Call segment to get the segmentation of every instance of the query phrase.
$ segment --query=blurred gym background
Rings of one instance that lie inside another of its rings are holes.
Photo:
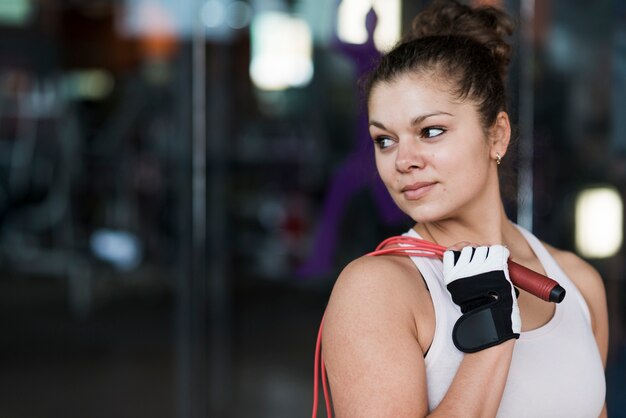
[[[311,411],[314,345],[319,321],[336,275],[349,260],[370,250],[384,237],[404,231],[412,224],[392,206],[374,173],[370,142],[363,125],[365,113],[356,82],[380,52],[392,45],[426,0],[0,0],[0,417],[306,417]],[[577,252],[599,268],[607,286],[611,324],[611,340],[607,379],[610,417],[625,417],[626,372],[623,201],[626,190],[626,3],[618,0],[506,0],[488,2],[502,6],[517,19],[516,52],[509,79],[511,112],[519,139],[507,183],[509,215],[551,244]]]

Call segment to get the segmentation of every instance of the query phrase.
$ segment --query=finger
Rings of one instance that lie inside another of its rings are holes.
[[[494,265],[504,265],[509,257],[510,253],[508,249],[504,246],[500,245],[492,245],[490,249],[487,262],[490,263],[494,263]]]
[[[461,254],[458,261],[457,261],[456,265],[460,265],[464,266],[468,264],[469,264],[470,261],[474,252],[474,248],[470,246],[467,246],[461,250]]]
[[[455,252],[452,250],[445,250],[443,260],[444,272],[446,271],[448,272],[452,270],[455,264]]]
[[[477,260],[475,261],[483,263],[486,259],[489,251],[488,247],[482,246],[475,248],[475,252],[472,258],[472,261]]]

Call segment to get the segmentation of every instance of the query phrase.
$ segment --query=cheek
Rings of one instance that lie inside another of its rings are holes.
[[[461,167],[468,167],[468,160],[466,159],[460,158],[458,150],[450,149],[431,156],[430,161],[431,163],[443,177],[443,179],[450,179],[460,175]]]
[[[437,165],[449,175],[457,176],[477,175],[483,171],[486,165],[488,156],[488,150],[481,144],[462,144],[465,146],[449,148],[444,152],[437,154]]]

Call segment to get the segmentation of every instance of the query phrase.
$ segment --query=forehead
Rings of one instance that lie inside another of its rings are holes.
[[[369,120],[378,122],[387,127],[397,127],[411,125],[416,118],[423,115],[442,113],[449,113],[457,123],[463,124],[467,127],[481,126],[478,108],[474,101],[468,98],[460,99],[453,91],[454,83],[432,74],[405,74],[391,80],[377,83],[371,90],[368,102],[368,112]]]
[[[413,106],[438,107],[444,106],[448,108],[461,106],[467,104],[472,104],[465,100],[461,100],[452,93],[452,86],[450,82],[430,74],[419,75],[411,74],[405,74],[388,81],[381,81],[374,85],[370,93],[368,104],[370,112],[391,106],[397,110],[398,107],[401,103],[405,105],[409,104]]]

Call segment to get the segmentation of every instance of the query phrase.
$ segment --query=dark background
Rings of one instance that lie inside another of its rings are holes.
[[[363,108],[356,81],[376,54],[371,45],[353,45],[337,39],[336,16],[339,1],[329,0],[197,0],[0,0],[0,417],[292,417],[309,415],[312,403],[313,356],[317,329],[334,280],[346,262],[373,249],[382,238],[403,232],[412,224],[389,204],[374,171],[369,140],[363,133]],[[516,51],[509,76],[511,114],[517,128],[516,157],[506,156],[509,215],[552,245],[576,252],[574,205],[578,192],[593,185],[610,185],[623,197],[626,185],[626,7],[622,1],[498,1],[518,22],[519,30],[512,39]],[[249,25],[267,10],[301,18],[311,27],[313,78],[301,86],[266,92],[252,83],[249,70],[257,34]],[[626,416],[626,347],[624,337],[624,256],[622,248],[612,257],[589,259],[602,274],[608,291],[611,335],[607,372],[609,416]],[[427,1],[399,1],[403,31]]]

